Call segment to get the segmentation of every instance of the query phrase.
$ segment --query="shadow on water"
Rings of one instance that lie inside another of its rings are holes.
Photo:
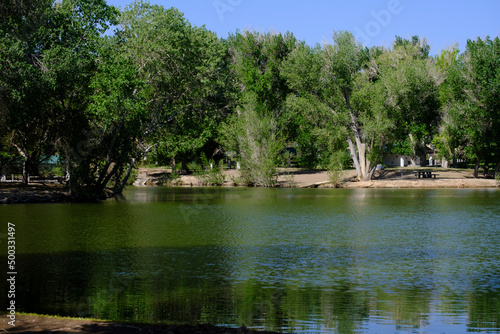
[[[140,189],[125,193],[124,198],[104,204],[32,206],[28,212],[19,207],[3,209],[2,214],[16,220],[18,252],[16,304],[22,312],[96,318],[147,324],[164,323],[189,325],[210,324],[238,328],[244,324],[252,329],[282,332],[308,332],[363,333],[396,331],[451,332],[484,331],[500,334],[500,264],[498,192],[453,191],[331,190],[251,190]],[[6,291],[6,281],[1,281],[0,290]],[[5,305],[7,296],[2,293],[0,300]]]
[[[450,286],[448,291],[426,274],[401,277],[374,272],[375,276],[357,275],[356,271],[363,270],[363,254],[354,254],[352,250],[330,250],[310,248],[279,248],[232,250],[222,247],[198,247],[194,248],[175,248],[125,249],[109,252],[78,252],[20,255],[18,259],[18,289],[16,301],[20,311],[64,316],[102,318],[119,322],[183,324],[193,326],[201,324],[221,324],[235,328],[245,325],[258,330],[289,331],[313,330],[320,328],[334,330],[339,333],[353,333],[364,329],[367,322],[391,323],[418,328],[429,322],[432,314],[436,314],[436,293],[441,301],[440,310],[454,323],[460,318],[466,308],[469,328],[500,328],[499,309],[500,276],[490,272],[471,276],[471,285],[462,287],[462,293]],[[324,257],[311,266],[323,272],[308,281],[304,276],[311,275],[289,261],[283,260],[288,251],[304,259],[306,253]],[[246,252],[250,256],[260,253],[267,253],[271,259],[266,263],[253,263],[252,269],[241,263],[238,269],[225,258],[232,253]],[[336,264],[328,267],[329,260]]]

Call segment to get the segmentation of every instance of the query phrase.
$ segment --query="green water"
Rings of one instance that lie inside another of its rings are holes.
[[[288,332],[327,333],[458,333],[477,332],[500,333],[500,194],[499,190],[252,189],[132,188],[121,197],[99,204],[61,204],[0,206],[2,233],[7,233],[7,221],[16,225],[17,286],[16,299],[18,311],[154,323],[159,322],[194,324],[204,323]],[[2,234],[0,260],[6,264],[6,234]],[[7,305],[6,282],[0,283],[2,305]]]

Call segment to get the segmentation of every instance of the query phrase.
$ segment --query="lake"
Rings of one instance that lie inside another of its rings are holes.
[[[478,332],[500,333],[500,190],[443,189],[439,190],[340,189],[176,188],[129,188],[123,196],[97,204],[41,204],[0,206],[2,263],[7,263],[7,221],[16,225],[16,303],[18,311],[151,323],[211,324],[282,332],[323,333],[462,333]],[[0,285],[2,305],[7,305],[7,285],[4,279]]]

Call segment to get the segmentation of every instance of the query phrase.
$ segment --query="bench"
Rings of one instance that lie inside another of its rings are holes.
[[[435,179],[437,175],[440,175],[437,173],[435,173],[431,171],[413,171],[414,175],[418,178],[433,178]]]

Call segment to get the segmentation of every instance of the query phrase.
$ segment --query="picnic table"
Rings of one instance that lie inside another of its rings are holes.
[[[431,171],[413,171],[413,174],[418,178],[437,178],[435,177],[440,174],[436,173],[435,173]]]

